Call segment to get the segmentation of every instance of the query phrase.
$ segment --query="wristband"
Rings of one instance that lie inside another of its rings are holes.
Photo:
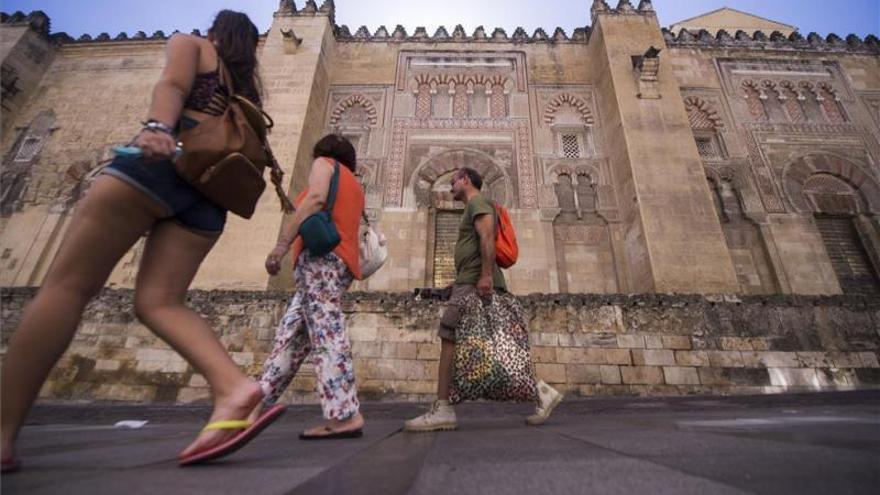
[[[175,135],[174,129],[161,122],[153,120],[148,120],[147,122],[143,122],[143,129],[152,132],[162,132],[174,137]]]

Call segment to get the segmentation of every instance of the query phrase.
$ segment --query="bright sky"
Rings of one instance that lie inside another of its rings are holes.
[[[425,26],[431,35],[439,25],[445,25],[450,32],[456,24],[462,24],[469,35],[478,24],[490,29],[501,26],[510,35],[517,26],[523,26],[530,35],[539,26],[550,32],[560,25],[570,34],[574,28],[590,24],[590,8],[593,0],[336,0],[338,24],[347,24],[353,32],[361,25],[366,25],[372,33],[382,24],[390,30],[400,23],[412,34],[416,26]],[[75,37],[84,34],[96,35],[105,32],[115,35],[123,30],[130,35],[140,30],[152,34],[155,30],[188,32],[196,28],[206,30],[217,11],[226,8],[247,12],[263,32],[269,28],[279,0],[0,0],[0,9],[5,12],[43,10],[51,19],[53,32],[66,32]],[[726,6],[799,27],[802,35],[814,31],[824,36],[833,32],[843,36],[854,33],[862,37],[868,34],[880,34],[880,0],[653,0],[661,25],[667,27],[675,22]],[[306,1],[297,0],[296,5],[301,8]],[[615,6],[618,0],[608,0],[609,5]],[[633,5],[638,5],[638,0],[632,0]]]

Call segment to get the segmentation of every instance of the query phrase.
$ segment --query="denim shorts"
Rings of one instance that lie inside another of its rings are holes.
[[[172,219],[188,229],[208,234],[218,234],[222,232],[226,221],[227,211],[209,200],[178,175],[172,162],[167,160],[145,163],[141,157],[118,157],[100,173],[113,176],[129,184],[147,195],[164,207],[167,212],[167,219]]]

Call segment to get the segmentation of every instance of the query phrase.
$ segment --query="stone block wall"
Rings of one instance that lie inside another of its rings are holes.
[[[530,327],[533,360],[538,377],[574,395],[662,395],[772,393],[869,388],[880,385],[880,300],[866,298],[777,296],[761,297],[646,295],[535,295],[522,297]],[[40,394],[46,399],[189,403],[209,399],[205,380],[133,318],[131,291],[107,289],[88,308],[78,334]],[[417,300],[407,293],[352,293],[344,304],[353,346],[359,391],[364,400],[401,401],[429,401],[435,392],[439,342],[434,332],[443,303],[438,300]],[[192,291],[189,304],[207,318],[236,362],[249,374],[256,375],[271,346],[274,327],[283,312],[289,292]],[[26,303],[34,295],[34,288],[2,289],[2,353]],[[316,403],[314,371],[307,363],[282,400],[293,403]]]

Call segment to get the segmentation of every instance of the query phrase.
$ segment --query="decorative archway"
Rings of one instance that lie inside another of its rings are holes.
[[[814,209],[804,192],[804,188],[810,178],[817,174],[825,174],[838,178],[853,188],[861,199],[866,209],[865,213],[880,214],[880,184],[858,166],[847,159],[828,153],[814,153],[797,158],[786,166],[783,172],[783,186],[789,200],[796,210],[802,213],[813,213]]]
[[[592,111],[587,103],[581,98],[570,93],[562,93],[550,100],[544,109],[544,122],[552,125],[556,119],[556,114],[563,105],[569,105],[578,111],[581,115],[585,125],[593,125],[595,121]]]
[[[355,94],[347,98],[338,104],[331,113],[329,124],[335,127],[341,120],[345,120],[344,116],[354,108],[359,106],[363,108],[365,121],[374,127],[378,121],[378,112],[372,101],[360,94]]]
[[[451,190],[448,184],[438,183],[438,180],[453,171],[465,167],[471,167],[482,175],[484,183],[482,191],[491,199],[511,207],[515,207],[511,180],[504,171],[491,157],[480,151],[466,148],[445,151],[433,156],[417,169],[413,175],[411,186],[414,191],[418,207],[449,207],[453,202],[451,195]]]

